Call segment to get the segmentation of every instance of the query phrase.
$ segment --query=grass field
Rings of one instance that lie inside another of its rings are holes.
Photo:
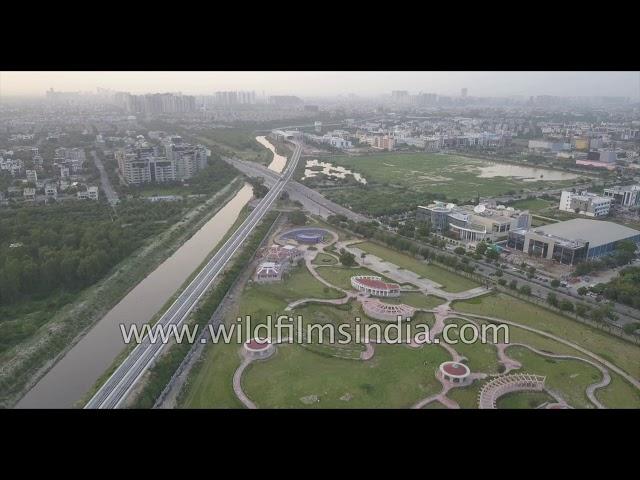
[[[442,285],[443,290],[454,293],[474,288],[480,285],[465,277],[458,275],[433,264],[428,264],[423,261],[414,258],[386,247],[370,242],[363,242],[355,245],[359,249],[379,257],[384,260],[429,279]]]
[[[552,171],[542,169],[534,175],[535,181],[525,181],[514,176],[479,177],[484,167],[499,168],[504,165],[505,173],[512,173],[518,166],[506,164],[490,164],[488,161],[453,155],[430,153],[416,153],[414,154],[376,154],[361,156],[335,156],[328,158],[331,162],[349,169],[364,176],[368,182],[367,186],[358,186],[326,190],[325,194],[332,200],[360,211],[374,215],[411,209],[424,201],[425,195],[439,194],[445,196],[450,201],[461,203],[473,199],[477,196],[495,196],[509,193],[533,191],[552,186],[559,187],[575,183],[576,179],[572,179],[566,174],[560,174],[566,179],[554,181],[543,180],[538,173],[544,173],[548,179]],[[528,172],[515,172],[519,175],[528,176]]]
[[[514,392],[499,398],[496,405],[498,409],[527,409],[536,408],[545,402],[555,403],[555,399],[545,392]]]
[[[511,204],[514,208],[522,210],[529,210],[533,213],[537,213],[550,207],[556,205],[556,202],[552,202],[550,201],[537,198],[529,199],[519,200]]]
[[[507,295],[502,293],[488,295],[471,300],[453,302],[453,308],[459,311],[508,319],[558,336],[564,339],[571,341],[612,362],[636,378],[640,378],[640,347],[542,308]]]
[[[267,361],[252,364],[245,374],[243,385],[245,392],[262,408],[407,408],[424,397],[437,393],[441,387],[433,373],[439,364],[449,358],[443,348],[425,348],[416,350],[400,346],[378,345],[374,357],[367,362],[339,359],[322,356],[296,345],[279,347],[277,355]]]
[[[319,252],[315,258],[312,262],[313,265],[336,265],[338,262],[334,257],[325,253]]]
[[[596,408],[586,397],[585,390],[590,384],[600,381],[602,377],[601,372],[593,366],[579,360],[567,359],[555,359],[539,355],[523,347],[517,346],[508,347],[506,353],[512,358],[520,362],[523,367],[518,371],[546,376],[545,386],[557,392],[572,406],[576,408]]]
[[[352,276],[365,275],[381,276],[385,280],[390,281],[384,277],[384,276],[366,268],[357,267],[355,268],[349,268],[341,266],[331,266],[327,267],[323,267],[316,270],[319,275],[327,281],[336,286],[348,290],[352,289],[350,280]]]

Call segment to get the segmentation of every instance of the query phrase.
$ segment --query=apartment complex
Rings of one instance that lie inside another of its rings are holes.
[[[560,199],[559,210],[564,211],[581,214],[588,216],[595,217],[607,216],[609,214],[612,201],[611,198],[584,191],[580,193],[575,193],[568,191],[563,191]]]
[[[156,114],[179,113],[187,113],[196,111],[196,104],[194,96],[171,93],[164,93],[140,95],[134,95],[124,92],[116,94],[114,98],[117,103],[126,109],[128,113]]]
[[[153,146],[144,141],[138,141],[134,146],[118,150],[114,154],[121,174],[128,184],[137,185],[147,183],[161,183],[186,180],[191,178],[199,171],[207,166],[207,149],[203,146],[184,143],[180,137],[174,136],[168,138],[164,143],[158,146]]]

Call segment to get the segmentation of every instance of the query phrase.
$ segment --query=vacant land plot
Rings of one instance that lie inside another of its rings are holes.
[[[335,156],[328,159],[333,163],[347,168],[362,175],[367,181],[367,186],[353,186],[328,190],[324,193],[333,200],[343,204],[348,204],[359,211],[375,215],[414,208],[430,197],[440,195],[451,201],[465,202],[478,196],[494,196],[509,193],[533,191],[553,186],[558,187],[576,183],[576,178],[573,174],[542,169],[533,170],[528,166],[520,173],[521,166],[505,164],[490,164],[488,161],[453,155],[430,153],[417,153],[415,154],[377,154],[362,156]],[[490,168],[492,173],[482,171]],[[497,174],[505,176],[486,176]]]
[[[371,242],[363,242],[355,245],[355,247],[379,257],[404,269],[409,270],[419,275],[434,281],[442,285],[445,291],[454,293],[474,288],[480,285],[465,277],[458,275],[438,266],[419,260],[405,254]]]

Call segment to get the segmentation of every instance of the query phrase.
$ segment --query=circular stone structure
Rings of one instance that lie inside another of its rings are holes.
[[[287,232],[281,236],[282,238],[292,240],[294,240],[299,243],[302,244],[312,245],[323,242],[324,238],[330,234],[327,230],[318,228],[302,228]]]
[[[383,297],[400,297],[400,286],[397,284],[384,282],[380,276],[370,276],[360,275],[360,276],[351,276],[351,284],[354,289],[372,296]]]
[[[440,378],[455,384],[461,385],[469,383],[470,370],[467,365],[460,362],[453,361],[449,361],[441,364],[438,371]]]
[[[254,338],[247,341],[243,344],[244,353],[251,358],[256,359],[262,359],[267,358],[273,354],[275,350],[275,346],[272,344],[270,339],[264,339]]]
[[[402,321],[413,316],[415,312],[415,308],[404,304],[388,304],[376,299],[371,300],[364,300],[361,304],[366,315],[374,319],[387,322],[396,322],[399,316]]]

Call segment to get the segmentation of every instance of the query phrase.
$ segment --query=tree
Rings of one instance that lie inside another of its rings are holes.
[[[487,249],[485,254],[486,258],[491,260],[495,260],[499,259],[500,255],[496,249],[492,248],[491,249]]]
[[[531,294],[531,289],[529,285],[524,285],[520,287],[520,291],[522,294],[529,295]]]
[[[476,253],[480,254],[484,254],[487,249],[487,246],[485,242],[480,242],[476,247]]]
[[[503,275],[503,271],[501,269],[497,269],[495,273],[495,276],[498,277],[502,277]]]
[[[502,286],[506,285],[507,281],[505,280],[507,279],[501,278],[498,280],[498,284]]]
[[[459,255],[464,255],[466,252],[465,248],[461,246],[459,246],[454,249],[454,253],[455,253]]]
[[[547,296],[547,303],[548,303],[553,306],[557,307],[558,306],[558,302],[557,295],[553,292],[549,292]]]
[[[564,311],[573,311],[574,309],[574,304],[570,301],[566,299],[562,299],[559,304],[559,308]]]
[[[551,279],[550,285],[554,288],[556,288],[560,286],[560,281],[557,279],[553,279],[552,281]]]
[[[343,248],[340,251],[339,259],[341,264],[345,266],[349,266],[349,267],[357,265],[357,263],[355,260],[355,255],[347,251]]]
[[[588,288],[584,286],[582,286],[577,289],[577,293],[582,296],[586,295],[588,292]]]
[[[293,211],[288,214],[289,221],[294,225],[305,225],[307,220],[307,218],[305,214],[301,211]]]
[[[583,317],[586,317],[589,309],[584,305],[580,303],[577,303],[575,307],[576,312],[579,316]]]
[[[517,281],[514,279],[515,280],[511,280],[511,282],[509,284],[509,288],[514,290],[517,289]]]
[[[535,267],[531,266],[530,268],[529,266],[527,273],[527,277],[530,279],[534,277],[536,272],[536,271]]]

